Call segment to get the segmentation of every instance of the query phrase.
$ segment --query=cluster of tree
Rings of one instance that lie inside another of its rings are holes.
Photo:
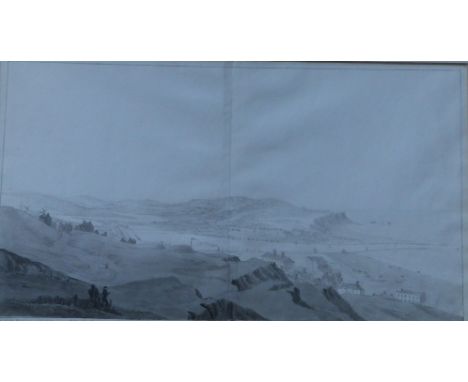
[[[120,241],[124,243],[135,244],[136,244],[137,240],[136,242],[136,239],[132,238],[129,238],[127,241],[125,238],[121,238],[121,240]]]
[[[49,212],[48,213],[44,208],[39,215],[39,220],[45,224],[51,227],[57,228],[60,232],[72,233],[73,229],[78,230],[84,232],[88,232],[107,237],[109,233],[105,232],[100,233],[100,230],[95,229],[94,224],[90,221],[83,220],[83,222],[79,224],[74,227],[71,223],[67,222],[59,222],[58,225],[54,222]],[[136,240],[130,238],[128,242],[134,244],[136,243]]]
[[[61,232],[71,233],[73,229],[73,225],[71,224],[72,223],[59,221],[58,223],[53,221],[53,220],[49,212],[44,209],[43,208],[39,216],[39,220],[48,226],[58,229]]]
[[[52,226],[53,222],[51,215],[44,209],[43,209],[40,214],[39,216],[39,220],[43,222],[45,224],[49,226]]]
[[[108,233],[106,231],[101,233],[98,229],[95,228],[94,224],[90,221],[82,220],[84,221],[80,224],[75,226],[75,229],[83,232],[96,233],[94,234],[100,235],[106,237],[108,236]]]
[[[92,222],[90,221],[83,220],[83,222],[82,223],[75,226],[75,229],[81,231],[85,232],[89,232],[93,233],[95,232],[95,228]]]

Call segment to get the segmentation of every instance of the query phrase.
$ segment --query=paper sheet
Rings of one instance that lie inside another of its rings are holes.
[[[463,248],[466,165],[467,86],[465,65],[420,64],[228,63],[191,62],[75,63],[14,62],[1,64],[0,85],[2,163],[0,195],[0,318],[5,319],[65,319],[274,320],[462,320],[465,315]]]

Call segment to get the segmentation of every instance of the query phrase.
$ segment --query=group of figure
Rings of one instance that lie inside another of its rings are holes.
[[[109,297],[110,293],[107,288],[107,286],[106,285],[103,289],[101,294],[97,287],[93,284],[88,291],[89,298],[93,305],[93,306],[97,308],[102,307],[110,307],[110,301],[108,297]]]

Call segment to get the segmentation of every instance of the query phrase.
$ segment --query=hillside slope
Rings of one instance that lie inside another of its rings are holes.
[[[5,300],[10,298],[19,299],[31,299],[43,295],[48,295],[68,297],[72,296],[76,294],[86,296],[88,284],[76,279],[72,278],[41,263],[33,261],[6,250],[0,248],[0,300]]]

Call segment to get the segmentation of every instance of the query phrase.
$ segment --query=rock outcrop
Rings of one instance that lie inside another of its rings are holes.
[[[334,304],[341,312],[346,314],[353,320],[359,321],[365,319],[359,315],[351,306],[346,300],[342,298],[340,294],[332,287],[330,287],[323,289],[323,294],[327,300]]]
[[[257,285],[268,281],[272,281],[278,283],[292,285],[291,281],[287,277],[283,270],[281,270],[275,263],[271,263],[267,265],[260,267],[249,273],[243,275],[237,278],[232,280],[232,285],[236,286],[239,291],[247,290]]]
[[[221,299],[209,304],[204,303],[200,304],[205,310],[202,312],[197,314],[192,312],[188,312],[188,320],[207,320],[224,321],[243,320],[252,321],[265,320],[267,319],[251,309],[245,308],[231,301],[223,299]]]
[[[291,295],[293,303],[307,309],[313,309],[312,307],[303,300],[302,300],[299,287],[298,289],[296,286],[292,291],[288,291],[289,294]]]

